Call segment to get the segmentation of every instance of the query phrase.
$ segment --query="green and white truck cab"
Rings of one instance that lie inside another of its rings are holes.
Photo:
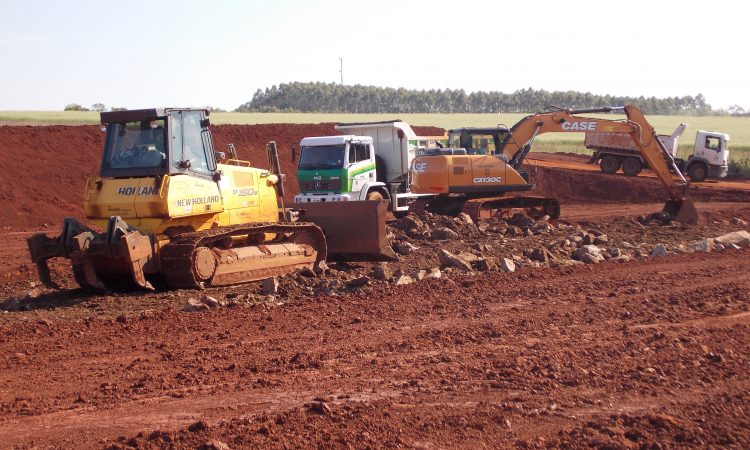
[[[379,192],[381,200],[387,198],[387,192],[384,183],[376,181],[376,163],[372,137],[366,136],[343,135],[341,136],[311,137],[304,138],[300,143],[300,153],[297,174],[300,194],[295,197],[295,203],[351,201],[367,200],[369,192]]]
[[[432,144],[437,145],[434,140],[417,136],[409,125],[399,120],[378,122],[338,124],[335,129],[348,134],[339,136],[307,137],[300,142],[300,152],[297,173],[300,193],[293,199],[296,203],[378,200],[388,202],[390,210],[396,213],[406,213],[410,202],[425,195],[412,194],[409,190],[409,167],[419,147]]]

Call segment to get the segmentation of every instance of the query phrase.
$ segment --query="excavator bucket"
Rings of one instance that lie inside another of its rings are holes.
[[[669,200],[668,200],[664,207],[663,212],[668,216],[670,220],[674,220],[689,225],[696,225],[698,222],[698,212],[692,200],[688,198],[674,198]]]
[[[387,210],[387,203],[378,201],[354,201],[350,202],[315,202],[291,204],[289,207],[300,212],[299,221],[312,222],[322,228],[325,235],[328,248],[328,254],[334,258],[338,257],[353,258],[364,257],[368,259],[385,260],[393,260],[397,259],[386,236],[385,221]]]

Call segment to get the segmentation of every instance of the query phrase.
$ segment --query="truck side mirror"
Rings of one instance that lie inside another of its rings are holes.
[[[291,152],[291,157],[293,162],[296,161],[297,149],[295,145],[292,145]]]

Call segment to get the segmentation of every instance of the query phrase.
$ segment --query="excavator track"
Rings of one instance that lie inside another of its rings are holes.
[[[461,212],[468,214],[473,220],[486,219],[503,210],[516,209],[527,209],[531,216],[541,216],[548,215],[552,219],[558,219],[560,215],[560,204],[556,199],[543,197],[523,196],[515,197],[488,197],[476,198],[456,197],[421,200],[414,201],[410,206],[410,212],[418,214],[426,210],[434,213],[448,215],[457,215]]]
[[[474,220],[491,217],[498,211],[510,209],[525,209],[529,211],[529,215],[533,217],[541,217],[546,215],[553,219],[558,219],[560,215],[560,204],[556,199],[543,197],[519,196],[517,197],[505,197],[481,198],[471,199],[465,202],[462,211],[470,216]]]
[[[187,232],[176,235],[160,252],[161,273],[170,288],[181,289],[201,289],[214,284],[213,276],[202,279],[201,272],[206,272],[206,268],[200,267],[201,263],[196,263],[196,255],[202,248],[211,251],[216,257],[216,268],[237,261],[236,255],[231,254],[233,248],[223,248],[233,237],[272,234],[279,236],[290,236],[290,239],[283,238],[267,242],[239,247],[239,249],[257,248],[261,254],[268,256],[261,259],[273,260],[275,256],[267,249],[275,244],[283,245],[294,244],[296,239],[305,236],[309,239],[302,239],[304,244],[312,247],[317,253],[314,262],[315,266],[327,257],[325,237],[321,229],[312,223],[299,223],[260,223],[236,225],[195,232]],[[215,285],[235,284],[262,279],[288,272],[293,268],[301,266],[298,260],[290,259],[290,264],[273,264],[244,270],[234,273],[225,273],[221,282]],[[222,255],[221,252],[229,252],[229,255]]]

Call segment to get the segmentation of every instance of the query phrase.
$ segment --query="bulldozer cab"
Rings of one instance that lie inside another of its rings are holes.
[[[217,168],[206,110],[186,109],[143,109],[136,110],[105,112],[101,113],[101,121],[106,134],[103,158],[100,172],[101,176],[118,178],[135,177],[147,177],[187,173],[200,176],[210,177],[216,172]]]

